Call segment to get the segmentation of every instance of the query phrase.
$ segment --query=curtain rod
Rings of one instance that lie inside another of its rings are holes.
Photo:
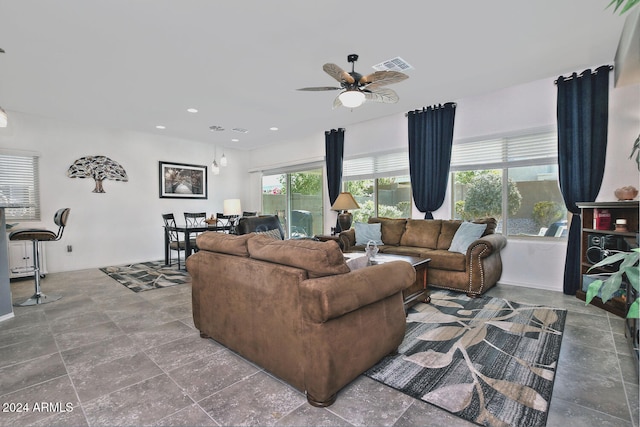
[[[572,74],[571,76],[567,77],[562,77],[563,81],[568,81],[573,79],[574,78]],[[613,65],[609,65],[608,68],[609,72],[610,71],[614,69],[614,66]],[[555,81],[554,79],[554,84],[556,84],[557,86],[558,80],[557,78]],[[592,72],[593,74],[597,74],[597,69]],[[579,77],[581,77],[581,75],[576,76]],[[600,68],[602,67],[597,67]],[[583,72],[584,74],[584,71]]]
[[[423,107],[422,110],[423,113],[427,108],[431,108],[436,109],[444,108],[447,106],[452,106],[450,107],[455,108],[457,107],[457,103],[453,102],[448,102],[444,104],[439,104],[436,106]],[[413,110],[413,112],[421,112],[420,110]],[[409,113],[405,113],[404,116],[407,117]]]

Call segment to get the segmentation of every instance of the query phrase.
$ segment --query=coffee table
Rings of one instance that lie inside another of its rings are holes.
[[[393,261],[402,261],[409,262],[414,268],[416,272],[416,281],[410,286],[403,290],[403,299],[405,311],[419,302],[429,303],[430,299],[427,280],[428,274],[428,265],[431,260],[430,258],[425,258],[401,255],[389,254],[378,254],[370,260],[372,265]]]

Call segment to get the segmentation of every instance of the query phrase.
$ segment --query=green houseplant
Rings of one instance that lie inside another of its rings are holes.
[[[600,279],[594,281],[588,286],[585,301],[588,305],[598,293],[601,292],[600,296],[603,302],[608,301],[621,287],[623,276],[637,292],[639,289],[639,272],[638,263],[640,256],[640,248],[635,248],[628,252],[619,252],[609,256],[589,268],[588,272],[600,267],[609,266],[620,263],[616,271],[612,272],[610,276],[604,281]],[[636,299],[629,308],[627,315],[628,318],[640,318],[640,299]]]
[[[619,11],[621,15],[628,11],[630,9],[640,1],[640,0],[611,0],[611,1],[607,7],[607,8],[612,6],[615,5],[614,10],[614,14],[619,8],[623,8]]]

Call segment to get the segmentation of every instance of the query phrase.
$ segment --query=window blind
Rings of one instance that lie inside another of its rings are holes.
[[[10,155],[0,154],[0,200],[4,203],[21,205],[25,207],[9,208],[5,210],[7,220],[40,220],[39,172],[39,167],[38,156],[34,155]]]
[[[451,171],[475,170],[480,169],[498,169],[506,167],[512,167],[551,164],[557,163],[557,132],[544,132],[518,136],[473,141],[454,144],[452,150]]]
[[[409,175],[409,162],[407,150],[398,152],[380,153],[368,156],[346,159],[343,162],[343,179],[350,180],[372,179],[376,178],[405,175]]]

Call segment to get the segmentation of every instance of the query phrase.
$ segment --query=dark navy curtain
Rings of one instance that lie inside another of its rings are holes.
[[[443,105],[433,106],[414,111],[408,113],[408,136],[410,176],[414,202],[419,210],[425,213],[425,219],[433,219],[432,211],[436,210],[443,204],[446,193],[450,164],[456,103],[446,103]]]
[[[609,77],[610,66],[601,66],[594,71],[587,69],[579,75],[575,72],[569,77],[559,77],[557,81],[557,109],[559,184],[567,210],[573,214],[569,231],[565,265],[563,290],[565,294],[574,295],[581,285],[581,253],[580,240],[581,226],[580,209],[576,206],[576,202],[594,202],[599,192],[604,172],[607,142]]]
[[[344,129],[333,129],[329,131],[325,131],[325,157],[327,172],[327,176],[328,192],[331,205],[335,202],[341,191],[343,167],[344,139]],[[337,218],[336,220],[336,227],[338,227]]]

